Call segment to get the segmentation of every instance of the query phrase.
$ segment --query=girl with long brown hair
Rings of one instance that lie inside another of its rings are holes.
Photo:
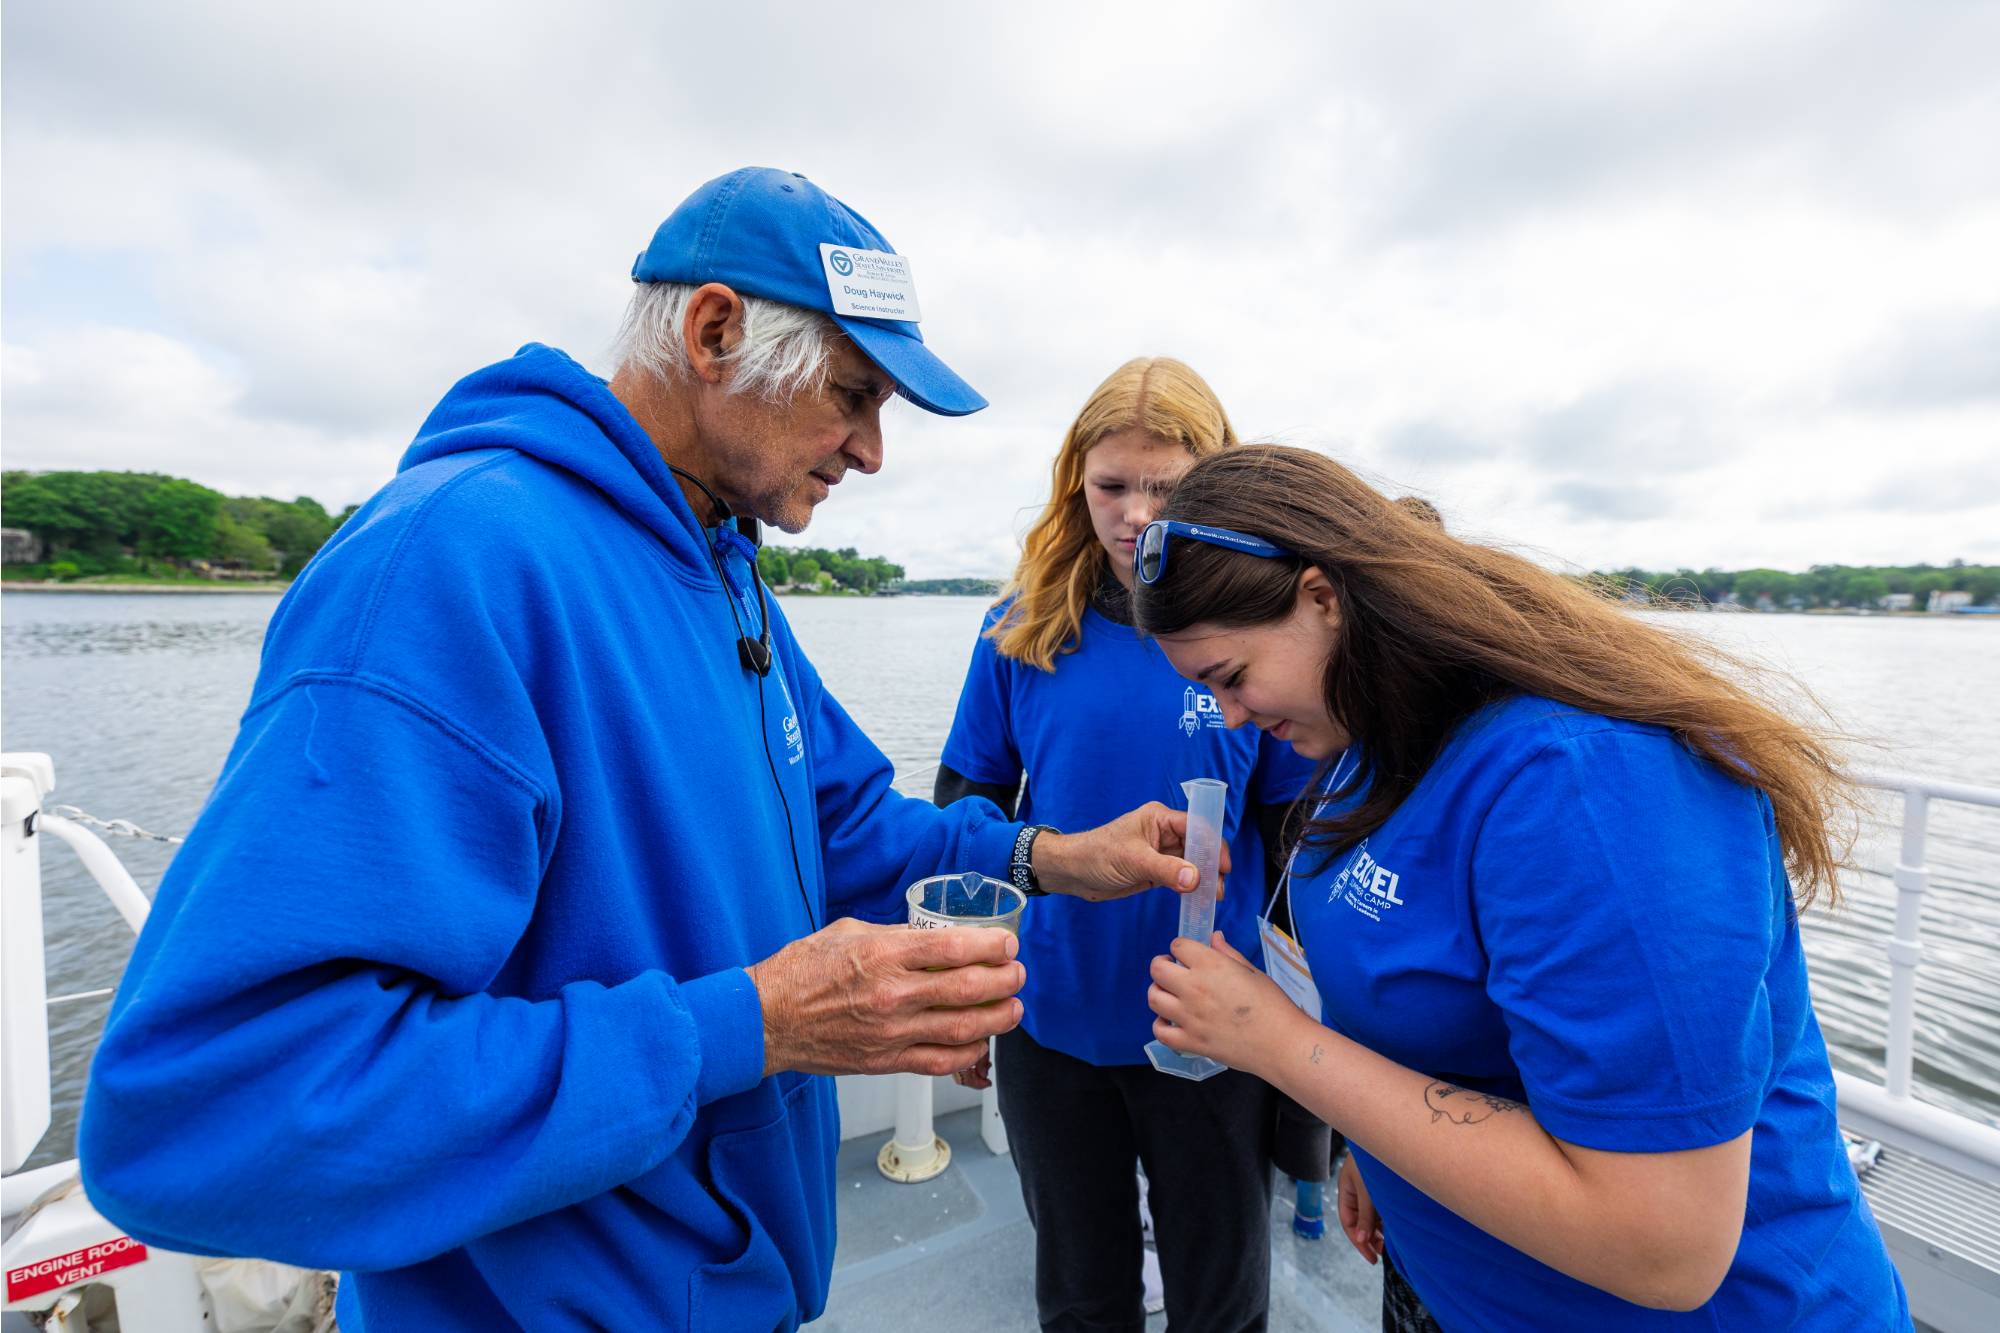
[[[1244,948],[1254,948],[1265,840],[1312,770],[1283,745],[1228,728],[1207,688],[1182,682],[1156,645],[1136,634],[1127,611],[1135,542],[1168,487],[1198,459],[1226,454],[1238,441],[1219,399],[1192,368],[1169,358],[1140,358],[1118,368],[1089,396],[1054,461],[1051,501],[1028,535],[1017,574],[978,638],[937,781],[939,802],[983,794],[1022,819],[1069,827],[1089,811],[1157,800],[1185,809],[1180,783],[1198,777],[1222,778],[1232,792],[1224,834],[1237,874],[1217,913],[1218,928]],[[1146,1062],[1148,961],[1177,931],[1178,898],[1167,890],[1074,911],[1068,899],[1042,898],[1028,905],[1021,931],[1023,1026],[997,1045],[999,1101],[1037,1241],[1037,1309],[1044,1330],[1141,1329],[1141,1234],[1135,1166],[1143,1161],[1171,1325],[1188,1330],[1261,1330],[1267,1316],[1273,1098],[1265,1083],[1232,1071],[1195,1084],[1157,1073]]]
[[[1738,684],[1728,663],[1521,557],[1456,539],[1400,509],[1330,459],[1301,450],[1248,446],[1192,467],[1139,545],[1136,619],[1187,678],[1211,687],[1232,727],[1251,724],[1322,763],[1289,897],[1323,1012],[1309,1016],[1229,944],[1178,943],[1151,968],[1159,1039],[1261,1076],[1345,1133],[1354,1151],[1342,1175],[1342,1226],[1369,1258],[1386,1242],[1385,1310],[1413,1289],[1444,1328],[1909,1328],[1907,1301],[1843,1151],[1827,1054],[1810,1001],[1797,912],[1818,893],[1833,898],[1838,852],[1828,824],[1846,798],[1829,743]]]

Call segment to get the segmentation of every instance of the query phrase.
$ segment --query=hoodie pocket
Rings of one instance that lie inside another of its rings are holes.
[[[782,1094],[776,1114],[761,1123],[717,1134],[708,1146],[708,1166],[716,1195],[745,1228],[749,1241],[735,1258],[698,1267],[690,1277],[689,1328],[700,1333],[730,1333],[794,1329],[802,1319],[815,1317],[823,1306],[831,1266],[834,1231],[833,1151],[837,1148],[837,1121],[829,1079],[808,1076]]]

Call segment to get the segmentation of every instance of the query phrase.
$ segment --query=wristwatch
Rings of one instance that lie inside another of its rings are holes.
[[[1037,837],[1043,833],[1055,831],[1051,825],[1025,825],[1016,837],[1009,865],[1009,879],[1026,897],[1043,896],[1047,892],[1039,883],[1031,862],[1032,847]]]

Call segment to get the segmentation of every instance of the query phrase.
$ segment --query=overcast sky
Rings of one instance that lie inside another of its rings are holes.
[[[454,379],[533,340],[560,345],[602,373],[635,253],[678,200],[703,180],[745,163],[799,169],[870,217],[913,263],[930,343],[994,402],[977,417],[949,422],[894,404],[884,472],[843,484],[801,541],[889,555],[918,576],[1005,572],[1046,489],[1053,450],[1082,398],[1119,361],[1150,352],[1186,358],[1215,385],[1242,434],[1324,449],[1393,492],[1429,495],[1458,530],[1586,567],[2000,561],[2000,11],[1983,3],[1128,5],[761,5],[96,3],[8,0],[4,20],[4,457],[7,468],[136,468],[188,476],[229,493],[308,494],[337,509],[381,485],[424,414]]]

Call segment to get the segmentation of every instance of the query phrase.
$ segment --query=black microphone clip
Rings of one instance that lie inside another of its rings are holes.
[[[737,642],[740,662],[745,669],[753,671],[760,677],[767,676],[771,668],[772,654],[770,647],[761,641],[747,637],[740,637]]]

